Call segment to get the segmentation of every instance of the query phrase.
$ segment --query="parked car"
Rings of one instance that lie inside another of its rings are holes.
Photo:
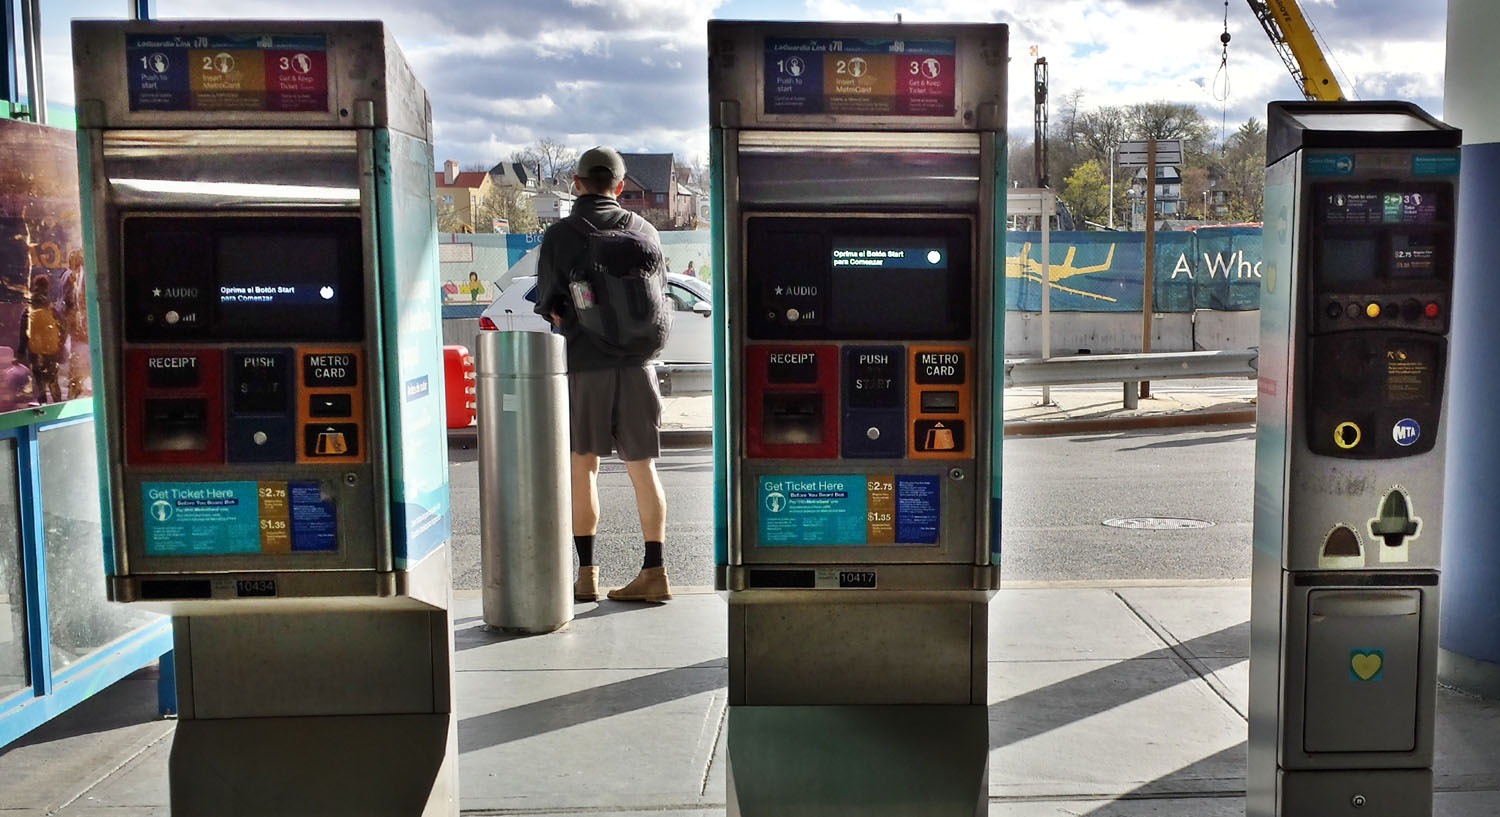
[[[709,284],[696,278],[674,273],[667,273],[667,292],[674,310],[672,327],[665,346],[658,358],[659,363],[712,364],[713,336],[711,290]],[[516,277],[480,315],[480,329],[485,330],[550,331],[549,323],[533,311],[536,302],[537,278],[533,276]]]

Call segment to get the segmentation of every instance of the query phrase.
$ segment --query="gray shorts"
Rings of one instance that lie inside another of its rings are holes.
[[[612,368],[569,373],[570,425],[571,449],[575,453],[607,456],[615,448],[623,461],[635,461],[658,458],[660,454],[659,432],[661,413],[661,402],[653,367],[647,366]]]

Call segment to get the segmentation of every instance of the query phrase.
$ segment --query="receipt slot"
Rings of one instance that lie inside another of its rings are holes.
[[[718,586],[729,602],[728,796],[733,814],[983,814],[987,801],[987,604],[998,585],[999,387],[992,373],[1001,353],[997,224],[1003,223],[1007,27],[1000,25],[816,24],[712,21],[709,25],[715,253],[718,327]]]
[[[112,600],[173,613],[180,716],[170,760],[173,814],[457,814],[456,732],[451,701],[447,476],[434,217],[430,106],[386,27],[374,22],[74,22],[73,30],[82,189],[93,293],[108,593]]]
[[[1273,103],[1269,110],[1265,210],[1266,272],[1263,279],[1254,525],[1248,811],[1252,817],[1320,817],[1377,814],[1387,817],[1428,817],[1432,812],[1432,773],[1445,440],[1445,384],[1454,274],[1454,236],[1460,133],[1407,103]]]

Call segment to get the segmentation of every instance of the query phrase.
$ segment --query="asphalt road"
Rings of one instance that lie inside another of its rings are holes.
[[[1005,439],[1001,573],[1006,581],[1057,581],[1249,579],[1252,551],[1254,429],[1246,426]],[[1136,517],[1179,518],[1214,523],[1210,527],[1162,530],[1119,528],[1104,525],[1105,520]]]
[[[1254,432],[1247,426],[1006,439],[1002,573],[1006,580],[1029,582],[1215,579],[1247,579],[1250,571]],[[669,576],[676,585],[712,585],[712,451],[699,448],[667,450],[658,465],[668,498],[668,538],[665,555]],[[600,474],[602,516],[596,551],[603,586],[618,586],[633,578],[640,565],[641,540],[629,478],[619,460],[605,459]],[[450,445],[455,588],[480,588],[478,476],[474,450]],[[1178,518],[1213,523],[1201,528],[1158,530],[1109,527],[1104,520],[1137,517]]]

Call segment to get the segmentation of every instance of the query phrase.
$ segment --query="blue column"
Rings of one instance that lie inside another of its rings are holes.
[[[1500,301],[1500,276],[1494,275],[1495,259],[1500,257],[1500,232],[1493,226],[1500,209],[1500,110],[1493,102],[1494,77],[1500,72],[1500,9],[1490,0],[1449,0],[1444,120],[1464,129],[1456,250],[1452,340],[1449,371],[1448,450],[1442,572],[1442,629],[1439,671],[1441,681],[1475,693],[1500,698],[1500,539],[1496,530],[1500,493],[1500,371],[1500,323],[1495,314]]]

